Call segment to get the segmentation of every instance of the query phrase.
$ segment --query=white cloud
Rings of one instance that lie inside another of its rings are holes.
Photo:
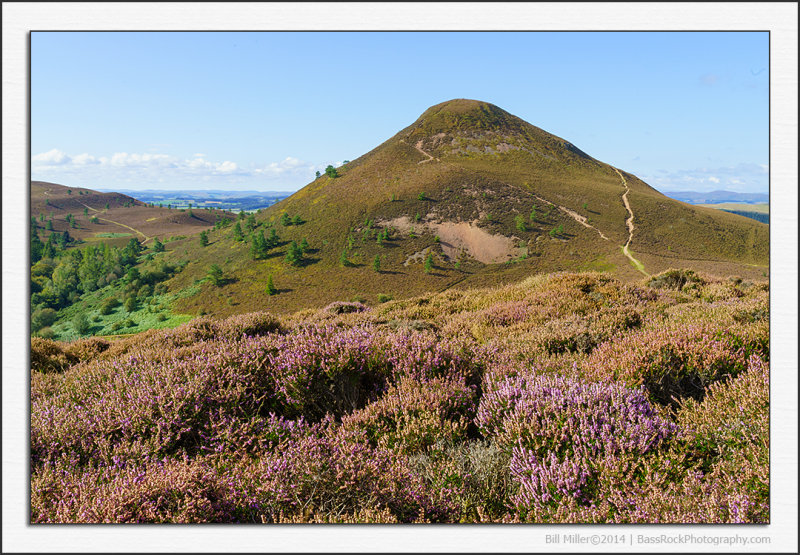
[[[68,164],[72,159],[65,153],[57,149],[53,149],[47,152],[38,154],[32,157],[32,163],[40,165],[59,165]]]
[[[717,189],[721,189],[739,192],[765,192],[769,189],[768,166],[764,164],[750,163],[742,163],[734,166],[710,168],[705,167],[693,169],[667,170],[658,170],[656,174],[647,176],[640,176],[643,180],[660,191],[690,191],[707,192]]]
[[[175,167],[176,159],[164,154],[138,154],[136,153],[130,154],[122,152],[113,154],[110,161],[111,165],[118,166],[135,167],[158,166],[166,166]]]
[[[91,165],[101,163],[98,159],[91,155],[84,153],[79,155],[75,156],[71,159],[73,164],[78,166]]]
[[[224,161],[223,163],[216,165],[216,170],[220,172],[226,173],[235,172],[238,168],[237,164],[233,162],[228,161]]]
[[[253,172],[257,175],[275,176],[275,177],[284,175],[288,173],[295,174],[312,174],[316,166],[315,165],[290,156],[278,162],[273,162],[264,166],[254,168]]]
[[[203,153],[195,153],[192,157],[184,159],[161,153],[140,153],[116,152],[109,156],[97,156],[86,153],[73,156],[57,149],[32,156],[32,171],[34,179],[41,178],[56,181],[80,180],[86,184],[101,183],[103,188],[108,188],[110,183],[137,183],[144,187],[148,184],[168,183],[177,184],[188,184],[198,180],[215,182],[221,186],[231,186],[237,183],[246,183],[254,188],[269,187],[285,190],[295,189],[304,185],[313,179],[315,169],[322,167],[291,156],[275,162],[245,166],[231,160],[218,161],[208,160]]]

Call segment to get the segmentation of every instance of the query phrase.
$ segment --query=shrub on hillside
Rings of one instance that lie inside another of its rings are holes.
[[[475,386],[469,386],[459,379],[437,378],[421,382],[411,378],[402,378],[393,385],[377,400],[342,418],[343,427],[364,431],[371,445],[398,450],[408,454],[424,451],[439,441],[457,442],[466,440],[477,405],[477,392]]]
[[[41,372],[63,372],[78,360],[75,356],[64,351],[60,343],[51,340],[38,337],[31,337],[31,370]]]
[[[674,398],[692,397],[698,399],[702,398],[706,387],[718,380],[737,375],[746,368],[748,357],[752,354],[764,354],[768,347],[768,336],[762,336],[756,331],[728,331],[710,326],[688,325],[679,329],[657,329],[631,333],[622,341],[607,341],[595,349],[582,368],[583,374],[591,379],[620,381],[631,386],[644,385],[654,400],[660,403],[672,403]]]
[[[500,380],[485,393],[481,401],[476,420],[483,435],[511,449],[510,472],[520,489],[511,501],[526,520],[548,521],[556,514],[592,506],[603,498],[596,498],[597,485],[603,475],[620,461],[633,463],[649,452],[656,450],[675,432],[676,427],[657,413],[642,390],[632,390],[615,383],[594,384],[558,376],[542,376],[531,372]]]
[[[82,362],[92,360],[102,353],[108,350],[110,344],[107,340],[97,337],[90,337],[65,344],[64,349],[68,356],[73,357],[78,362]]]
[[[326,306],[323,311],[333,314],[342,314],[358,312],[363,312],[369,310],[369,307],[360,302],[355,302],[335,301]]]
[[[676,269],[669,269],[650,278],[647,283],[648,286],[657,289],[668,289],[681,290],[685,285],[694,283],[702,285],[705,281],[692,270]]]

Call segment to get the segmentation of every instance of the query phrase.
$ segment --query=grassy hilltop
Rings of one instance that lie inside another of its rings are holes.
[[[203,249],[193,246],[175,253],[188,266],[169,283],[171,289],[185,289],[203,276],[212,261],[219,261],[229,280],[224,286],[204,289],[203,293],[180,300],[179,307],[184,312],[226,315],[260,309],[283,312],[322,305],[337,300],[359,300],[373,304],[379,296],[399,298],[430,291],[503,283],[539,272],[593,270],[610,271],[624,279],[636,279],[672,268],[692,268],[722,275],[764,276],[768,265],[768,226],[742,217],[671,200],[632,175],[596,160],[573,145],[488,103],[461,99],[438,104],[425,111],[419,119],[373,150],[321,176],[290,197],[256,215],[256,228],[244,232],[244,240],[236,241],[230,229],[211,232],[212,245]],[[274,230],[280,240],[260,257],[252,256],[252,232],[270,234]],[[298,245],[305,239],[308,247],[297,264],[286,263],[287,250],[294,240]],[[629,254],[644,266],[641,272],[621,250],[630,237]],[[265,282],[271,274],[278,294],[265,295]],[[634,218],[632,236],[627,223],[630,215],[622,199],[625,192]]]

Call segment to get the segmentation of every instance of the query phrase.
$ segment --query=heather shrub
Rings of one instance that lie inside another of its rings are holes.
[[[528,372],[512,377],[507,377],[494,384],[482,397],[476,417],[476,423],[484,437],[493,439],[506,446],[520,446],[531,451],[539,457],[549,454],[576,456],[593,456],[603,453],[635,452],[644,453],[655,447],[674,431],[674,427],[657,413],[642,390],[629,389],[618,384],[600,383],[587,383],[574,379]]]
[[[370,309],[368,307],[360,302],[352,302],[336,301],[326,306],[323,311],[333,314],[341,314],[366,311]]]
[[[684,286],[694,284],[702,285],[706,282],[692,270],[676,269],[670,269],[650,278],[647,282],[647,286],[657,289],[672,289],[680,291]]]
[[[437,378],[422,382],[404,376],[399,382],[391,386],[379,399],[343,418],[342,423],[345,428],[364,431],[371,445],[398,450],[410,454],[428,449],[438,441],[466,441],[477,404],[475,386],[471,387],[456,379]]]
[[[389,375],[389,369],[371,329],[365,328],[341,329],[333,325],[302,327],[289,334],[275,337],[272,344],[274,349],[266,355],[265,360],[278,385],[277,393],[283,405],[284,414],[291,417],[303,415],[313,420],[318,420],[329,412],[338,415],[353,411],[375,398],[385,389]]]
[[[76,357],[64,351],[60,344],[52,340],[38,337],[31,337],[31,370],[41,372],[62,372],[77,361]]]
[[[456,443],[441,440],[435,443],[432,448],[410,457],[411,463],[431,489],[445,489],[453,495],[453,499],[460,506],[458,522],[477,522],[498,521],[506,517],[510,502],[510,496],[518,489],[511,476],[509,464],[510,454],[494,442],[481,439]]]
[[[511,500],[515,508],[528,520],[540,522],[567,519],[566,514],[582,507],[591,507],[597,495],[598,483],[609,461],[641,456],[656,449],[675,432],[675,426],[657,413],[642,390],[632,390],[618,384],[588,383],[558,376],[543,376],[530,372],[501,380],[484,394],[475,419],[482,434],[511,450],[510,473],[520,488]]]
[[[265,418],[280,405],[275,393],[277,386],[274,378],[257,363],[264,358],[264,347],[257,344],[240,344],[220,342],[214,350],[205,345],[195,346],[189,353],[144,351],[144,356],[100,360],[66,373],[60,388],[54,395],[43,397],[32,391],[31,434],[31,456],[32,466],[64,456],[79,460],[83,464],[109,464],[116,456],[138,461],[150,456],[170,456],[218,450],[223,445],[236,443],[244,436],[259,430],[262,423],[256,417]],[[223,431],[234,438],[228,441]]]
[[[103,467],[75,467],[67,459],[45,464],[33,474],[31,482],[31,523],[168,523],[231,522],[235,513],[231,501],[232,484],[223,482],[214,468],[203,459],[154,461],[138,466],[121,464]]]
[[[584,375],[590,379],[620,381],[630,386],[644,385],[654,400],[663,404],[685,397],[702,398],[706,387],[715,381],[738,374],[746,367],[747,357],[753,352],[761,352],[767,345],[769,339],[752,332],[730,332],[707,326],[688,326],[678,329],[654,329],[628,334],[624,340],[610,340],[597,347],[582,368]]]
[[[66,353],[77,362],[82,362],[95,359],[98,355],[104,352],[110,347],[110,343],[106,340],[96,337],[90,337],[65,344],[64,348]]]
[[[709,475],[706,481],[710,481],[730,495],[735,495],[734,504],[729,503],[728,520],[732,522],[769,522],[769,365],[756,355],[749,357],[747,371],[731,381],[712,384],[703,403],[689,400],[680,408],[677,421],[681,431],[680,438],[682,450],[692,459],[701,461],[700,470]]]
[[[238,484],[235,501],[243,521],[262,522],[284,522],[288,520],[326,520],[332,515],[351,515],[373,510],[384,514],[383,519],[405,522],[446,520],[456,509],[455,503],[443,492],[428,492],[421,477],[410,469],[407,458],[396,451],[371,447],[361,434],[331,427],[330,420],[315,426],[314,432],[285,443],[280,450],[234,467],[226,473],[226,478]]]
[[[600,273],[536,275],[518,284],[466,291],[453,290],[366,307],[358,303],[337,303],[280,318],[261,312],[223,319],[200,318],[173,329],[153,330],[110,342],[95,337],[64,344],[33,337],[31,347],[31,522],[266,522],[270,523],[451,522],[696,523],[767,522],[769,518],[769,296],[765,286],[701,276],[674,289],[622,284]]]
[[[233,339],[239,338],[245,335],[250,336],[259,336],[271,333],[284,331],[282,324],[276,317],[269,313],[263,312],[255,312],[229,317],[217,323],[216,328],[217,334],[226,337]]]

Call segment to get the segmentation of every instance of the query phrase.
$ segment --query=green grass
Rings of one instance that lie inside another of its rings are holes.
[[[95,234],[96,237],[101,238],[115,238],[128,237],[132,236],[132,233],[125,233],[105,232]]]
[[[616,265],[608,261],[603,255],[599,257],[590,261],[580,267],[581,272],[582,271],[613,272],[616,268]]]

